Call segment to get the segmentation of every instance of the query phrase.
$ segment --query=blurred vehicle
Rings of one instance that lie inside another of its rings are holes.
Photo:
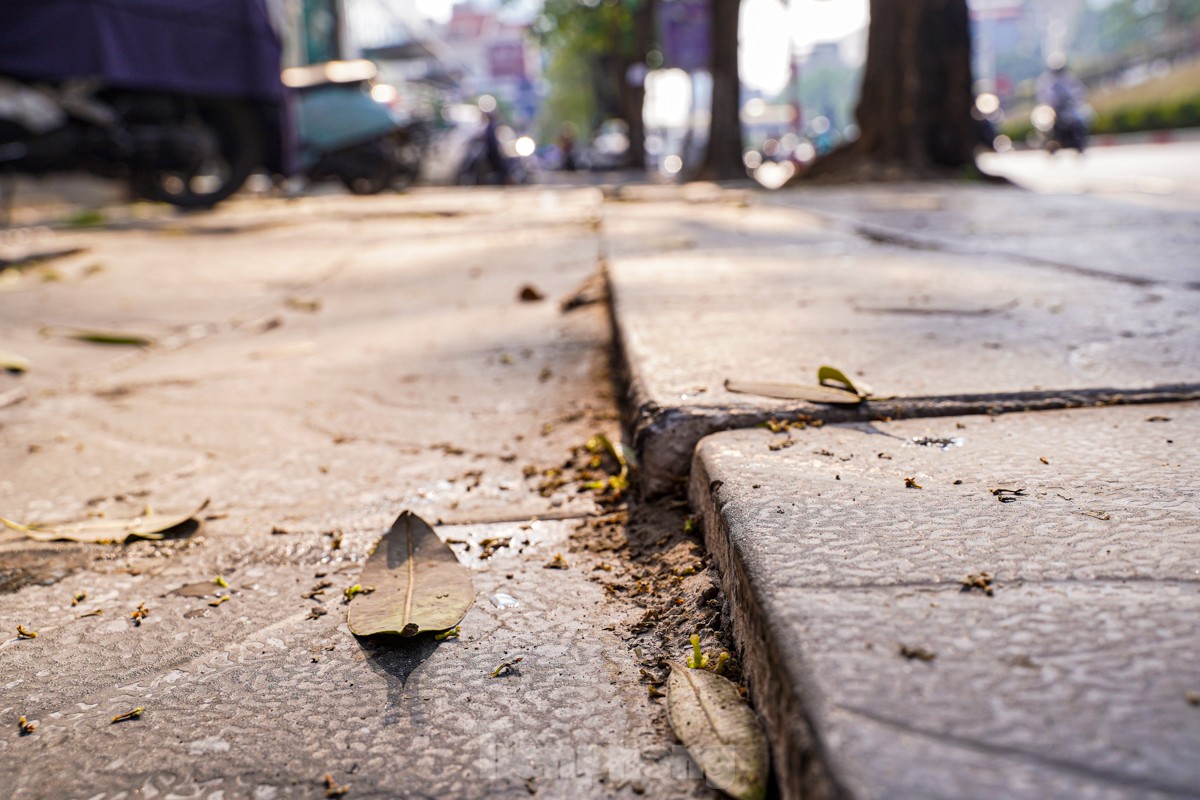
[[[1031,113],[1031,122],[1042,138],[1042,145],[1051,155],[1061,149],[1074,149],[1082,153],[1087,145],[1090,111],[1084,100],[1084,86],[1067,71],[1065,57],[1057,53],[1048,60],[1048,70],[1039,79],[1037,89],[1038,104]]]
[[[998,124],[1003,121],[1003,114],[998,96],[990,92],[983,92],[977,95],[971,110],[972,120],[978,146],[986,150],[995,151],[998,134]]]
[[[1041,138],[1041,145],[1048,153],[1053,154],[1063,149],[1074,149],[1081,153],[1085,150],[1088,140],[1088,126],[1084,116],[1078,109],[1063,106],[1057,109],[1051,106],[1043,104],[1035,107],[1031,113],[1031,121]]]
[[[297,93],[300,170],[312,181],[338,179],[353,193],[363,195],[376,194],[392,186],[397,173],[396,138],[400,133],[399,122],[389,107],[372,96],[371,82],[376,76],[375,64],[366,60],[330,62],[286,69],[282,73],[283,84]]]
[[[593,170],[616,170],[625,166],[629,157],[630,142],[628,124],[622,119],[610,119],[601,124],[593,136],[591,144],[583,159],[587,166]]]
[[[497,124],[495,113],[485,113],[482,118],[482,126],[469,140],[456,175],[455,183],[459,185],[517,185],[531,183],[536,169],[536,144],[531,137],[517,135],[509,126]]]
[[[84,0],[41,0],[22,4],[19,13],[9,13],[0,27],[0,171],[36,174],[82,170],[128,181],[135,195],[188,208],[207,208],[228,197],[260,166],[277,173],[287,171],[284,100],[279,74],[281,47],[264,0],[147,0],[121,4]]]
[[[423,120],[411,119],[399,124],[391,137],[391,148],[394,167],[393,188],[400,190],[410,187],[420,177],[427,152],[433,137],[433,131],[431,125]]]

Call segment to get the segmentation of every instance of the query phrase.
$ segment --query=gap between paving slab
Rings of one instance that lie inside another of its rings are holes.
[[[722,574],[733,626],[757,706],[770,732],[782,797],[953,798],[990,795],[1019,798],[1172,798],[1200,796],[1200,633],[1200,504],[1193,467],[1200,454],[1200,407],[1192,403],[838,426],[774,435],[764,430],[718,433],[701,441],[689,483],[691,502],[702,512],[707,546]],[[969,573],[992,573],[994,596],[962,588]],[[1012,502],[998,502],[994,488],[1024,489]],[[949,446],[917,446],[913,437],[942,437]],[[787,435],[796,439],[791,449],[770,449]],[[903,657],[902,646],[931,660]]]

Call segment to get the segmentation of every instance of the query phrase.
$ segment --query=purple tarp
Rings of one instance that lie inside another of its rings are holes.
[[[182,92],[199,95],[258,98],[279,101],[283,95],[280,77],[281,46],[270,20],[265,0],[0,0],[0,73],[17,77],[56,81],[72,77],[100,77],[110,86],[129,89]]]

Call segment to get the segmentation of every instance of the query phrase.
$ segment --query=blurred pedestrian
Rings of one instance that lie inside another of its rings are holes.
[[[497,124],[495,112],[486,112],[486,123],[483,135],[487,163],[497,183],[504,185],[508,184],[508,163],[502,151],[500,142],[497,133]]]
[[[575,156],[575,146],[576,130],[574,125],[570,121],[563,123],[560,131],[558,145],[560,153],[560,169],[567,171],[575,171],[577,168]]]

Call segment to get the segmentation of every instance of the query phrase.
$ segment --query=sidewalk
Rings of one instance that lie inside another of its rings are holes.
[[[948,798],[975,796],[1037,798],[1200,797],[1200,628],[1200,501],[1196,489],[1200,384],[1200,287],[1195,258],[1200,242],[1194,215],[1152,211],[1087,197],[1062,198],[991,187],[921,185],[809,190],[747,197],[735,192],[708,202],[619,203],[606,206],[613,312],[628,393],[627,410],[649,494],[678,492],[685,481],[717,564],[754,700],[771,736],[775,770],[783,797]],[[729,392],[726,380],[813,384],[821,364],[837,366],[880,397],[860,405],[833,406]]]
[[[353,798],[714,797],[674,738],[652,690],[695,630],[711,653],[731,627],[752,700],[769,733],[780,797],[1196,798],[1200,779],[1200,503],[1196,488],[1200,414],[1200,232],[1192,214],[979,186],[878,186],[771,194],[699,185],[417,191],[401,197],[237,201],[205,216],[118,209],[82,227],[49,217],[0,239],[0,259],[57,251],[48,261],[0,270],[0,345],[31,360],[26,375],[0,374],[0,515],[18,520],[208,507],[199,534],[117,547],[35,542],[0,528],[0,718],[0,778],[15,797],[323,797],[326,773]],[[382,644],[350,636],[341,599],[378,537],[405,507],[427,518],[473,572],[477,597],[456,641]],[[569,473],[587,437],[620,432],[621,416],[641,459],[640,484],[652,502],[612,508]],[[725,380],[813,384],[820,364],[833,364],[874,389],[864,405],[832,406],[726,391]],[[150,336],[148,348],[101,346],[58,336],[68,326]],[[612,304],[558,309],[601,266]],[[215,575],[230,583],[231,601],[208,605]],[[141,719],[113,725],[110,718],[138,706]],[[151,611],[139,626],[129,616],[140,602]],[[701,523],[683,524],[683,495]],[[489,677],[519,657],[519,674]]]
[[[594,433],[620,434],[609,377],[606,317],[600,304],[562,315],[558,302],[595,273],[600,246],[598,190],[421,190],[406,196],[237,201],[204,215],[131,215],[119,208],[91,229],[49,224],[6,238],[2,255],[78,249],[77,253],[0,274],[0,341],[32,362],[26,375],[0,374],[0,515],[20,521],[193,509],[209,498],[203,529],[190,537],[118,547],[35,542],[0,528],[0,754],[0,780],[12,798],[91,797],[319,798],[326,773],[353,798],[713,797],[669,730],[640,670],[656,646],[629,633],[647,611],[627,591],[647,569],[622,551],[625,528],[571,481],[551,478]],[[457,639],[381,643],[349,635],[341,591],[355,583],[370,548],[403,508],[429,519],[473,573],[477,596]],[[154,338],[149,348],[108,347],[45,334],[44,326],[118,330]],[[676,588],[695,614],[707,579],[697,575]],[[218,574],[230,585],[230,601],[211,606]],[[142,706],[141,719],[113,725],[111,717]],[[517,674],[491,677],[499,665],[519,660]],[[23,715],[38,727],[23,737],[15,723]],[[150,613],[139,625],[129,616],[142,602]],[[606,549],[592,541],[599,529],[613,539]],[[561,553],[569,568],[545,569]],[[526,286],[545,299],[519,300]],[[19,640],[18,624],[40,634]]]

